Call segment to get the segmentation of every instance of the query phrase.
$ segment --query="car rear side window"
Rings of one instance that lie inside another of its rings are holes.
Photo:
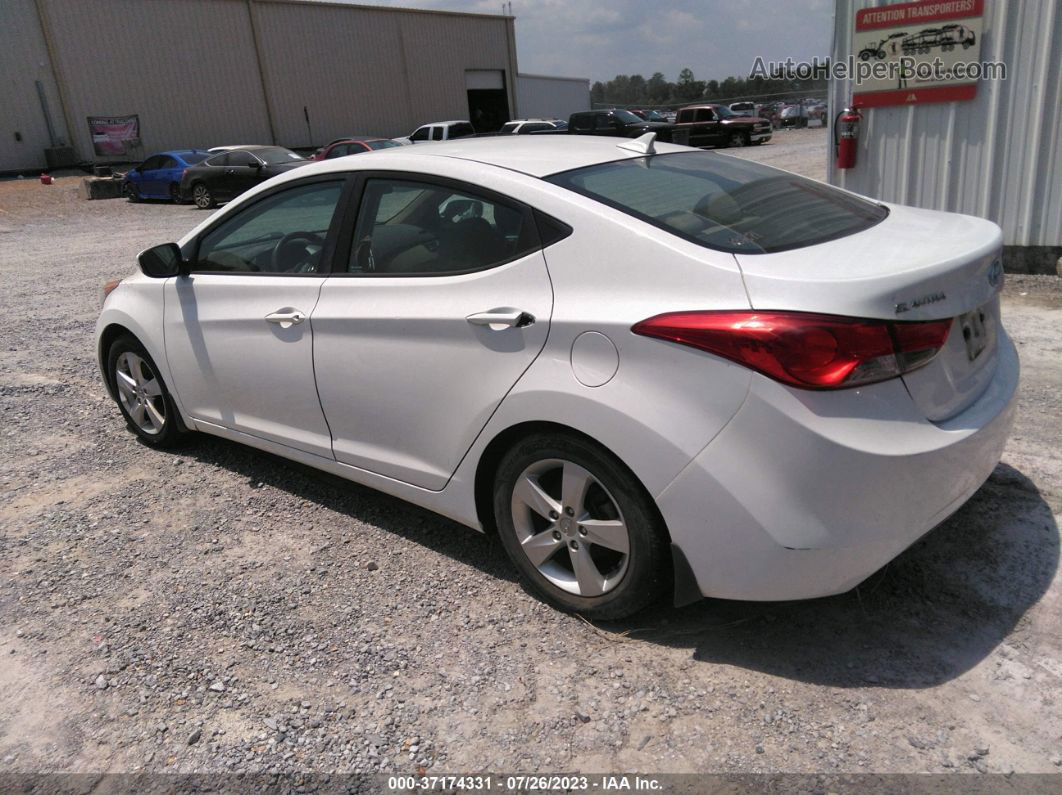
[[[686,152],[627,159],[556,174],[546,180],[599,201],[685,239],[713,249],[742,254],[768,253],[810,246],[862,231],[882,221],[889,213],[884,207],[812,180],[737,158],[708,152]]]
[[[533,219],[527,211],[471,192],[429,182],[382,179],[368,179],[361,201],[348,273],[364,276],[445,276],[487,269],[503,264],[526,254],[538,247],[538,238]]]

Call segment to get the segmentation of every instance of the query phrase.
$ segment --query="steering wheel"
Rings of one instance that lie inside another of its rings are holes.
[[[314,232],[296,231],[285,235],[278,241],[271,254],[270,261],[270,270],[275,273],[292,272],[300,273],[312,272],[316,264],[301,258],[296,264],[294,268],[289,268],[284,261],[284,249],[296,241],[302,240],[323,246],[324,238]],[[307,253],[305,246],[300,246],[303,254]]]

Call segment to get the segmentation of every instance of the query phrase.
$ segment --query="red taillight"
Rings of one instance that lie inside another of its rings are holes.
[[[796,312],[738,312],[702,311],[663,314],[638,323],[631,329],[634,333],[688,345],[742,364],[784,383],[809,389],[829,389],[844,388],[889,379],[927,363],[945,343],[952,320],[901,323]]]
[[[182,170],[181,179],[183,180],[186,176],[188,172],[188,168],[186,168]]]

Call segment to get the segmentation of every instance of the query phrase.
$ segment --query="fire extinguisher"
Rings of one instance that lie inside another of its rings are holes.
[[[859,130],[859,125],[863,117],[855,108],[847,108],[838,114],[834,124],[834,139],[836,155],[836,168],[841,169],[848,169],[856,166]]]

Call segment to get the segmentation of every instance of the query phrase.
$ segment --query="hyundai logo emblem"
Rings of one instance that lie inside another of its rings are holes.
[[[1000,260],[996,259],[991,265],[988,271],[987,276],[989,283],[992,287],[998,287],[1002,283],[1004,274],[1003,268]]]

